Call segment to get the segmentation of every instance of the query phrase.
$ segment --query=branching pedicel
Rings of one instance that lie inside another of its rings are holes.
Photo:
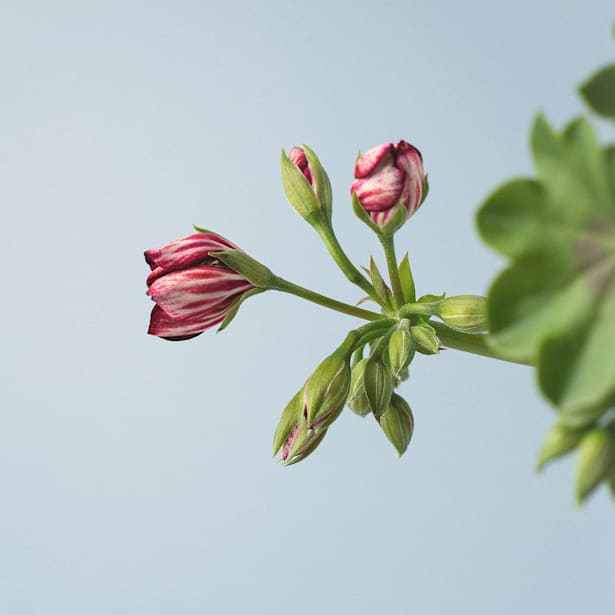
[[[395,232],[419,209],[429,191],[421,153],[406,141],[376,146],[357,158],[351,194],[355,214],[375,232],[383,248],[388,271],[385,279],[372,258],[364,274],[349,260],[336,237],[332,221],[332,194],[329,178],[315,153],[307,145],[281,154],[282,182],[288,201],[317,232],[339,268],[352,283],[377,305],[377,311],[350,305],[285,280],[217,234],[197,227],[197,233],[144,253],[152,270],[147,280],[148,293],[155,302],[148,333],[172,340],[187,340],[216,325],[225,329],[247,297],[268,290],[282,291],[363,320],[316,369],[284,409],[274,437],[274,451],[286,466],[304,459],[315,450],[346,405],[359,416],[372,415],[400,456],[407,450],[415,426],[411,406],[396,392],[416,355],[436,355],[443,346],[536,367],[541,390],[559,411],[558,419],[539,455],[539,470],[549,461],[578,448],[576,489],[579,504],[602,482],[608,482],[615,494],[615,196],[615,147],[600,147],[587,120],[575,120],[560,135],[540,116],[534,124],[531,141],[538,177],[512,180],[495,191],[485,202],[478,215],[479,232],[486,242],[512,261],[492,285],[488,298],[472,295],[447,297],[427,294],[417,298],[407,253],[399,262],[394,247]],[[594,111],[615,119],[615,65],[598,72],[583,87],[581,93]]]

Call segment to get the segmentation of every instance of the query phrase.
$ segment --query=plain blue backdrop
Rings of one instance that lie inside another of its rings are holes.
[[[402,390],[415,412],[415,437],[400,461],[373,421],[344,412],[313,458],[289,469],[270,460],[270,443],[281,409],[324,355],[331,351],[357,321],[283,295],[268,293],[250,300],[228,330],[173,344],[145,335],[151,303],[146,296],[144,250],[189,233],[193,222],[219,231],[286,278],[352,303],[361,296],[334,267],[316,235],[285,202],[279,181],[279,148],[310,143],[328,169],[334,188],[334,220],[341,240],[356,264],[367,264],[370,253],[383,263],[376,240],[351,212],[348,193],[356,150],[405,137],[422,150],[432,189],[426,203],[397,236],[400,251],[409,249],[419,292],[483,293],[503,262],[481,245],[473,225],[476,207],[500,181],[532,170],[526,139],[532,117],[541,110],[558,126],[584,110],[574,89],[589,73],[615,56],[610,32],[615,10],[612,1],[408,2],[87,1],[23,2],[0,5],[0,173],[2,288],[0,451],[0,612],[9,615],[133,615],[269,613],[398,613],[475,615],[610,614],[613,608],[615,507],[603,489],[579,513],[572,502],[572,459],[533,475],[536,453],[555,413],[536,391],[531,369],[449,351],[435,357],[418,357]],[[612,127],[600,123],[602,137],[613,140]]]

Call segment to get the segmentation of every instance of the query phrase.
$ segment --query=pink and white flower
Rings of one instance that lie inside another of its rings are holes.
[[[362,154],[357,160],[354,173],[355,179],[351,187],[351,194],[356,194],[359,203],[375,225],[383,227],[396,210],[397,203],[402,203],[408,219],[418,209],[425,195],[426,185],[421,153],[414,146],[402,140],[396,144],[388,143],[377,146]]]
[[[152,311],[148,333],[170,340],[188,339],[223,321],[243,295],[255,287],[246,278],[228,267],[214,257],[212,253],[239,249],[229,241],[213,233],[194,234],[171,242],[160,248],[146,251],[145,258],[152,271],[147,278],[148,294],[156,304]]]

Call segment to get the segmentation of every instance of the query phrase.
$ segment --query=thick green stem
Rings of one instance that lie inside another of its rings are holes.
[[[373,321],[383,319],[381,314],[350,305],[310,290],[276,276],[275,277],[269,288],[294,295],[323,306],[336,311],[357,317],[366,320]]]
[[[340,269],[345,275],[349,281],[358,286],[364,291],[373,299],[379,303],[381,303],[374,289],[370,283],[353,264],[345,253],[338,240],[331,226],[327,223],[318,225],[314,224],[314,228],[316,229],[323,241],[327,249]]]
[[[476,354],[505,361],[531,366],[532,362],[528,359],[517,359],[506,356],[498,352],[488,345],[487,340],[488,336],[485,334],[469,334],[456,331],[443,324],[436,321],[430,320],[429,324],[435,329],[438,336],[444,345],[451,348],[465,352]]]
[[[395,307],[397,311],[404,303],[403,291],[402,291],[394,245],[394,239],[393,235],[389,235],[379,234],[378,236],[383,247],[392,288]]]

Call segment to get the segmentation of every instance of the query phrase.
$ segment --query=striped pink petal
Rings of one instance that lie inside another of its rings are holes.
[[[252,284],[239,274],[227,268],[210,266],[197,266],[187,270],[175,271],[158,278],[152,283],[147,292],[152,298],[170,317],[175,319],[194,318],[204,315],[253,288]]]
[[[145,251],[145,258],[152,271],[147,281],[148,285],[161,276],[169,272],[187,268],[197,264],[201,264],[207,262],[212,252],[219,252],[231,249],[239,249],[227,240],[213,233],[198,233],[173,241],[160,248]]]
[[[393,163],[393,144],[387,143],[372,148],[359,157],[355,165],[354,177],[358,179],[363,178],[379,169],[379,167]]]
[[[216,309],[193,318],[173,319],[157,305],[152,309],[148,331],[149,334],[158,336],[173,341],[177,341],[189,339],[198,335],[207,329],[222,322],[234,304],[233,300],[226,304],[222,304]]]
[[[364,179],[357,179],[352,185],[351,192],[355,192],[361,204],[365,210],[369,212],[376,211],[382,211],[392,207],[398,202],[404,188],[405,174],[398,169],[392,166],[387,166],[380,171]]]
[[[396,145],[396,166],[406,173],[410,175],[423,177],[424,175],[422,156],[417,148],[402,140]]]

